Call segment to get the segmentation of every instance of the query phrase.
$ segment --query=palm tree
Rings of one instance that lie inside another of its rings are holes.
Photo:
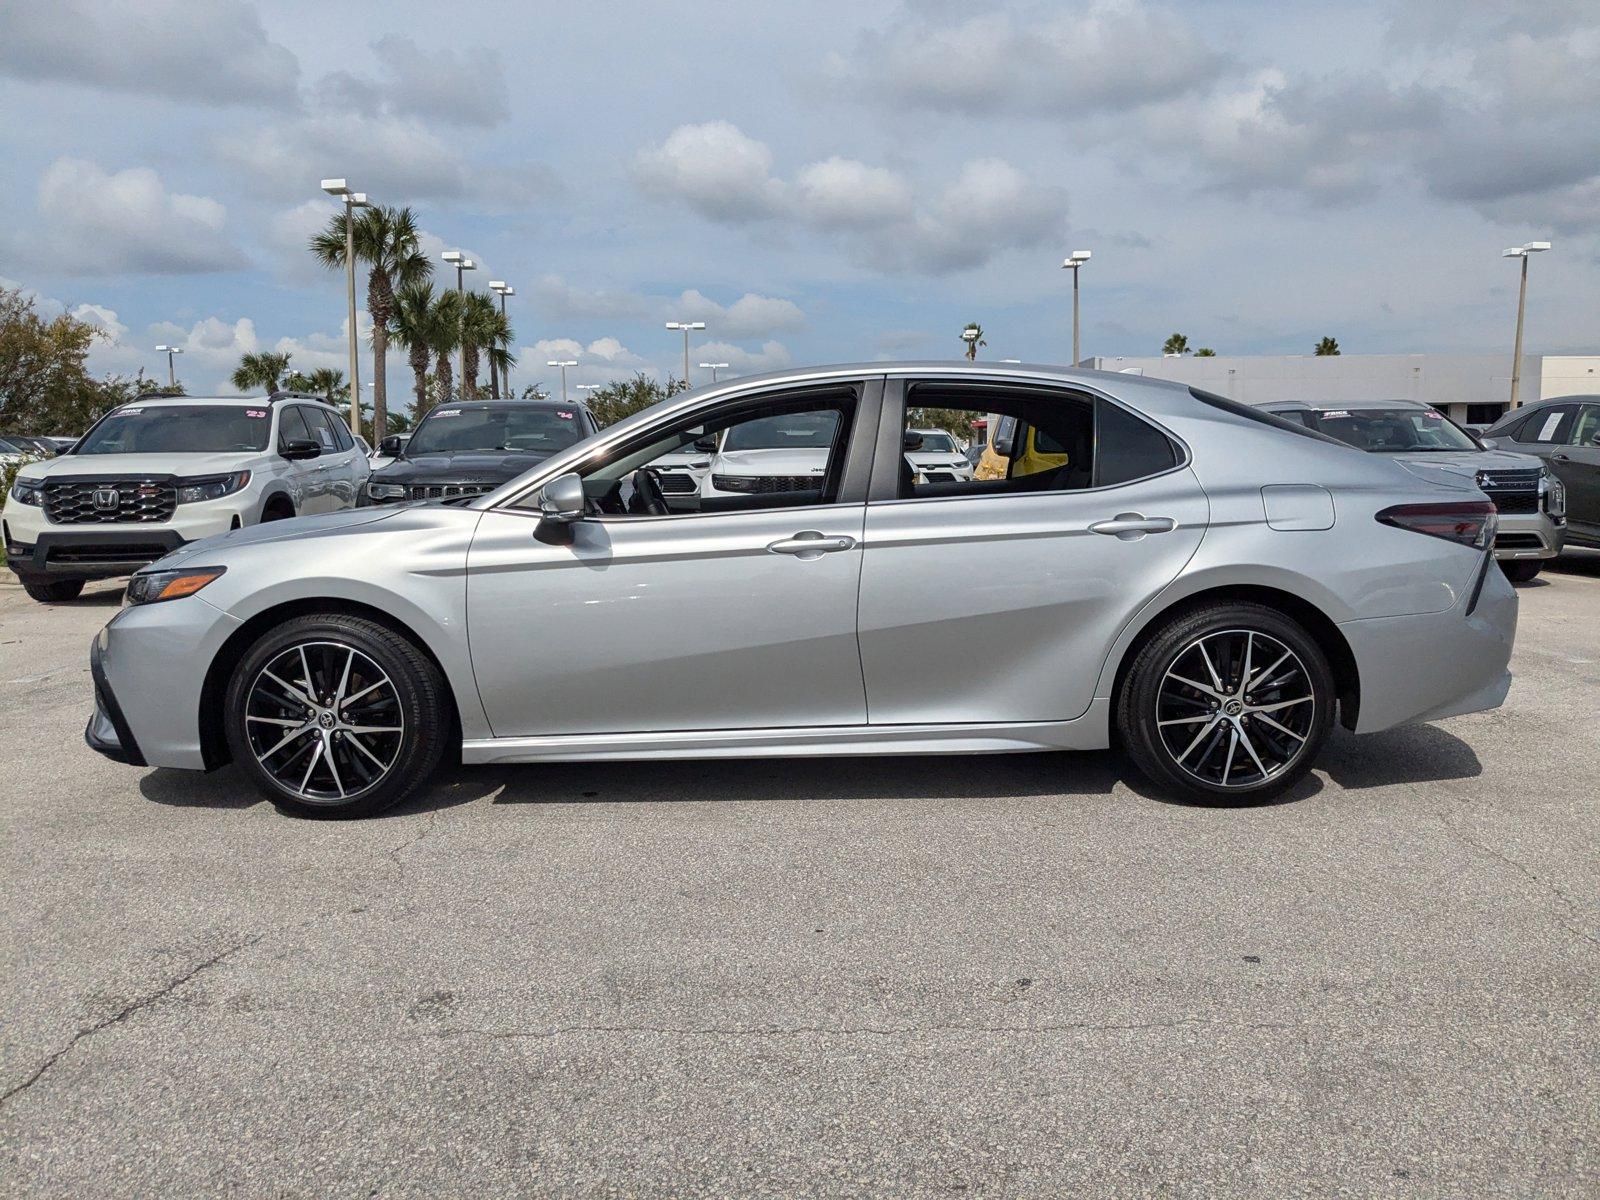
[[[978,347],[988,345],[983,336],[982,326],[974,322],[968,322],[963,330],[962,339],[965,345],[965,356],[970,361],[975,361]]]
[[[515,337],[514,329],[508,317],[502,312],[496,311],[492,325],[491,336],[485,348],[490,370],[491,396],[499,399],[503,382],[508,382],[508,369],[516,364],[516,358],[510,353]]]
[[[1167,338],[1163,346],[1162,355],[1177,356],[1189,353],[1188,342],[1186,335],[1175,333]]]
[[[1331,337],[1325,336],[1314,347],[1314,356],[1338,356],[1341,352],[1337,340]]]
[[[425,280],[413,280],[402,285],[396,293],[394,314],[391,319],[391,334],[406,351],[414,376],[414,394],[413,412],[419,415],[427,409],[427,378],[431,357],[440,332],[436,327],[440,314],[432,284]]]
[[[460,311],[464,377],[461,383],[463,399],[477,399],[477,371],[481,351],[492,344],[499,316],[498,309],[486,293],[468,292],[463,297]]]
[[[446,290],[440,293],[432,303],[433,316],[429,327],[432,333],[431,347],[435,361],[435,385],[429,406],[452,399],[453,387],[452,356],[461,344],[461,293]],[[420,419],[422,412],[415,412],[415,417]]]
[[[355,220],[353,238],[355,258],[368,265],[367,310],[373,322],[373,433],[375,441],[385,436],[387,423],[386,360],[390,322],[394,315],[395,287],[432,276],[432,264],[420,247],[415,218],[409,207],[399,208],[376,206],[361,210]],[[348,210],[332,217],[327,228],[311,238],[310,249],[326,267],[344,267]]]
[[[1207,347],[1201,347],[1194,351],[1194,357],[1213,357],[1217,354],[1214,349]]]
[[[309,391],[322,396],[331,404],[349,399],[349,387],[341,370],[326,367],[314,369],[306,379]]]
[[[261,351],[242,354],[238,368],[232,373],[231,382],[240,391],[262,388],[269,393],[281,390],[281,381],[288,372],[291,355],[286,352]]]

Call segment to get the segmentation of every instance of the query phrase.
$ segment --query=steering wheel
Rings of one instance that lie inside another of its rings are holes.
[[[654,516],[668,515],[670,511],[659,484],[656,470],[651,468],[640,468],[633,474],[634,503],[643,513]]]

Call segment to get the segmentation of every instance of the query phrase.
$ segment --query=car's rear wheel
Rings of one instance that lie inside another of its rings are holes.
[[[1534,559],[1524,559],[1522,560],[1500,560],[1500,566],[1509,581],[1515,583],[1523,583],[1530,582],[1539,575],[1544,564],[1542,560]]]
[[[262,636],[243,656],[232,677],[225,701],[226,730],[233,758],[260,791],[281,808],[304,816],[356,817],[374,814],[399,802],[429,777],[441,757],[450,723],[446,686],[433,662],[408,639],[375,622],[341,613],[298,617]]]
[[[1191,799],[1230,802],[1263,801],[1291,787],[1309,771],[1331,727],[1336,701],[1334,679],[1322,649],[1301,625],[1272,608],[1252,603],[1218,603],[1171,619],[1139,651],[1119,695],[1117,723],[1125,748],[1140,771],[1165,790]]]
[[[24,581],[23,586],[26,594],[34,600],[43,603],[56,603],[74,600],[82,593],[85,584],[84,580],[57,580],[45,582],[32,582]]]

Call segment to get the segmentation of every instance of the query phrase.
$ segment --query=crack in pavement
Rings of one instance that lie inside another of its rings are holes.
[[[772,1038],[811,1036],[900,1036],[945,1033],[970,1034],[1050,1034],[1083,1031],[1108,1032],[1133,1032],[1191,1027],[1227,1028],[1254,1031],[1298,1031],[1302,1026],[1294,1023],[1228,1023],[1195,1016],[1161,1021],[1130,1023],[1072,1022],[1033,1025],[983,1025],[944,1023],[930,1025],[829,1027],[823,1026],[683,1027],[617,1024],[579,1024],[539,1030],[500,1030],[466,1027],[442,1030],[421,1036],[432,1038],[482,1036],[497,1040],[544,1039],[590,1033],[638,1033],[686,1037],[739,1037]]]
[[[256,934],[229,947],[172,978],[160,988],[127,1004],[111,1016],[76,1031],[66,1043],[48,1056],[28,1078],[0,1095],[0,1108],[33,1086],[82,1040],[118,1024],[169,995],[201,974],[220,964],[240,951],[258,943],[265,935]]]
[[[403,878],[405,869],[400,859],[402,852],[417,844],[432,833],[438,816],[438,808],[428,812],[426,819],[421,828],[411,837],[388,850],[385,855],[396,868],[396,878]]]

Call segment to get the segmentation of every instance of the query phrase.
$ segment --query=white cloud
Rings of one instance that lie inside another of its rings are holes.
[[[558,274],[546,274],[538,278],[531,291],[534,304],[539,314],[549,319],[642,319],[649,311],[649,302],[642,296],[626,290],[588,290],[571,286]]]
[[[781,369],[789,365],[793,358],[787,347],[774,340],[767,340],[755,352],[726,341],[712,341],[693,347],[694,361],[721,361],[729,363],[729,369],[720,377],[730,378],[736,375]]]
[[[981,266],[1001,250],[1038,245],[1058,229],[1066,212],[1066,194],[1059,188],[1038,185],[1001,158],[986,158],[967,162],[950,185],[921,210],[914,208],[911,185],[892,171],[837,157],[803,166],[792,185],[773,175],[771,149],[724,121],[678,128],[661,146],[643,151],[638,158],[640,182],[650,194],[682,202],[710,221],[737,224],[759,219],[782,219],[841,238],[853,258],[881,270],[942,272]]]
[[[405,36],[389,34],[373,42],[373,50],[385,79],[388,105],[392,111],[461,125],[492,126],[505,120],[510,114],[503,63],[497,51],[481,47],[461,51],[435,45],[424,49]]]
[[[190,274],[234,270],[247,265],[244,258],[225,236],[226,208],[215,199],[167,190],[156,171],[140,167],[112,173],[85,159],[62,158],[49,165],[39,181],[37,201],[41,226],[39,233],[14,240],[13,253],[19,259],[59,273],[97,275],[140,274]]]
[[[684,292],[663,311],[673,319],[705,321],[714,335],[743,340],[760,337],[779,331],[797,329],[805,325],[805,313],[791,300],[747,293],[726,308],[693,288]]]
[[[5,5],[0,31],[0,73],[31,81],[59,81],[119,91],[162,96],[188,104],[296,106],[299,65],[293,53],[267,37],[254,5],[238,0],[20,0]]]

